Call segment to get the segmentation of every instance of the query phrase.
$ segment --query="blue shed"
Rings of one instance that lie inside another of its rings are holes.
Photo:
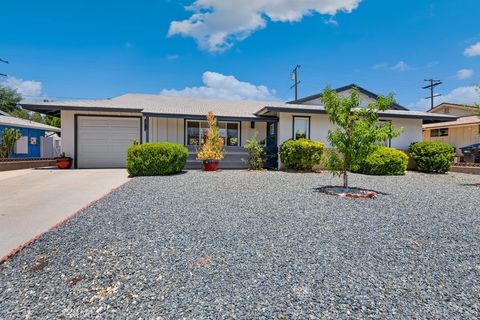
[[[9,156],[12,158],[37,158],[41,157],[41,145],[42,137],[45,137],[45,133],[48,132],[57,133],[61,131],[59,128],[28,120],[17,118],[1,112],[0,115],[0,137],[1,139],[1,134],[4,129],[9,128],[18,129],[22,135],[21,139],[17,141],[14,152]]]

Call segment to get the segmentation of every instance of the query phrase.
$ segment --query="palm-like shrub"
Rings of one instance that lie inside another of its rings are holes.
[[[15,143],[19,138],[20,140],[21,135],[20,131],[18,129],[8,128],[3,129],[3,130],[1,134],[0,145],[0,158],[9,158],[11,154],[13,151]]]

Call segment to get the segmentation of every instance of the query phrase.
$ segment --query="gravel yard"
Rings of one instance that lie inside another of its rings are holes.
[[[462,174],[434,175],[411,173],[401,177],[375,177],[351,175],[351,185],[381,192],[376,200],[331,197],[318,191],[322,186],[339,184],[340,180],[327,174],[270,172],[225,171],[214,173],[191,171],[177,176],[136,178],[53,232],[48,233],[0,267],[0,319],[27,318],[158,318],[162,319],[241,318],[251,319],[292,318],[308,319],[323,318],[480,318],[480,190],[473,185],[480,177]]]

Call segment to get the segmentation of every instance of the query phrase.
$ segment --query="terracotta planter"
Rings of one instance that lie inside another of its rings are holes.
[[[203,161],[203,170],[206,171],[217,171],[218,167],[218,161]]]
[[[67,157],[63,158],[60,158],[56,159],[56,164],[59,169],[67,169],[71,168],[73,160],[74,159]]]

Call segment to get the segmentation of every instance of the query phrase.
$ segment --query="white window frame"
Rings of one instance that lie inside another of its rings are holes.
[[[188,124],[191,123],[198,123],[199,125],[199,134],[198,138],[199,143],[202,143],[202,128],[204,129],[208,128],[208,124],[206,120],[188,120],[188,118],[185,122],[185,145],[190,146],[195,146],[195,144],[189,144],[188,128]],[[218,121],[218,126],[220,130],[220,132],[225,129],[225,132],[226,136],[221,135],[225,140],[226,141],[228,137],[227,134],[227,128],[228,124],[236,124],[237,126],[237,145],[231,147],[239,147],[241,142],[240,138],[241,132],[241,122],[235,121]],[[202,124],[207,124],[207,126],[203,128]],[[224,125],[226,127],[223,129],[219,127]],[[230,147],[226,143],[225,146],[226,146]]]
[[[295,125],[296,119],[302,119],[307,120],[307,126],[306,139],[310,139],[310,132],[311,118],[308,116],[298,116],[294,115],[292,118],[292,139],[294,140],[298,139],[296,137],[296,130]]]

